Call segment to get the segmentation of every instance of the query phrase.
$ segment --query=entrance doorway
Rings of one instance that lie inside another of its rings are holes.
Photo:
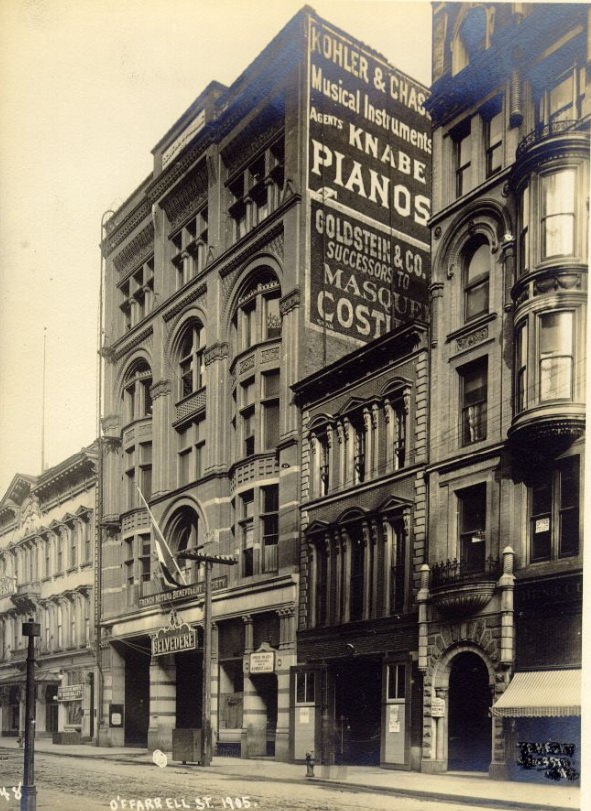
[[[491,703],[491,693],[487,668],[479,656],[470,652],[464,652],[459,654],[452,660],[449,681],[448,752],[448,771],[487,771],[491,760],[492,734],[492,723],[489,714]]]
[[[335,759],[336,763],[364,765],[380,765],[381,715],[381,663],[365,660],[340,664],[334,674],[335,700],[334,706],[335,710],[334,722],[335,734]]]
[[[45,692],[46,718],[46,724],[45,728],[47,733],[53,733],[58,731],[58,702],[57,704],[58,689],[58,685],[47,685]]]
[[[125,734],[125,745],[143,747],[147,746],[147,737],[149,721],[149,648],[143,649],[138,641],[138,649],[129,647],[125,648],[125,712],[124,716]]]
[[[180,729],[202,728],[202,697],[203,661],[202,651],[190,650],[175,655],[176,673],[176,727]]]

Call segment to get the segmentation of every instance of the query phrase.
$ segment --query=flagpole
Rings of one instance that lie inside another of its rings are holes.
[[[155,529],[166,549],[170,557],[173,562],[180,577],[183,585],[186,585],[186,579],[178,564],[176,559],[172,554],[172,552],[151,510],[150,509],[146,500],[138,485],[136,483],[136,488],[143,503],[147,511],[151,521]]]

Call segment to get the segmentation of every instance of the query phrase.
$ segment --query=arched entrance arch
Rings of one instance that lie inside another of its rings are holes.
[[[437,713],[432,713],[436,737],[437,760],[446,764],[448,771],[488,771],[492,757],[492,720],[490,716],[495,680],[495,669],[489,658],[476,645],[465,644],[455,646],[446,652],[440,660],[433,677],[433,698],[440,699]]]

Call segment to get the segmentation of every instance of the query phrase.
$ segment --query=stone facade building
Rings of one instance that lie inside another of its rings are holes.
[[[170,590],[161,579],[148,505],[174,556],[190,548],[236,557],[237,565],[213,567],[213,623],[211,713],[215,752],[288,759],[290,751],[291,669],[295,664],[300,544],[300,430],[291,385],[410,319],[425,318],[429,252],[427,223],[430,212],[430,133],[425,107],[426,89],[395,69],[380,56],[303,8],[229,88],[213,81],[155,146],[153,172],[105,222],[102,249],[104,260],[104,365],[101,598],[100,741],[170,749],[174,731],[201,727],[203,574],[194,563],[181,564],[186,585]],[[196,634],[196,645],[172,653],[153,641],[159,633],[171,639],[181,625],[184,643]]]
[[[571,779],[579,769],[584,425],[590,99],[587,90],[590,57],[589,8],[581,4],[435,3],[433,9],[433,87],[427,105],[433,120],[432,310],[429,463],[429,545],[419,602],[419,667],[424,675],[423,771],[488,770],[491,776],[525,779]],[[548,755],[565,753],[566,744],[573,764],[548,764]]]
[[[0,503],[0,736],[23,736],[25,727],[25,675],[28,639],[22,635],[22,623],[32,617],[40,626],[41,636],[35,641],[36,735],[52,736],[56,743],[90,740],[96,735],[95,716],[95,597],[94,565],[96,549],[96,495],[97,447],[94,443],[38,476],[16,474]]]
[[[426,542],[426,487],[424,476],[427,453],[428,327],[416,321],[366,345],[299,383],[294,388],[302,413],[302,535],[298,645],[298,666],[294,673],[294,759],[303,759],[306,751],[314,751],[322,764],[378,764],[416,769],[420,766],[422,681],[417,669],[418,649],[416,599]]]

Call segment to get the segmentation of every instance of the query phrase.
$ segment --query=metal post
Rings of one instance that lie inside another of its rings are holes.
[[[211,623],[211,579],[212,563],[206,560],[204,563],[205,569],[204,620],[203,649],[202,705],[202,728],[201,751],[201,766],[211,766],[212,754],[211,727],[211,671],[212,653],[211,646],[212,642]]]
[[[34,782],[34,748],[35,702],[35,683],[34,674],[35,660],[34,643],[35,637],[40,636],[40,623],[35,623],[31,617],[28,622],[22,623],[22,635],[28,637],[28,649],[26,667],[25,731],[23,781],[21,797],[21,811],[36,811],[36,788]]]
[[[177,554],[177,558],[194,560],[205,565],[204,602],[204,612],[202,693],[202,724],[201,747],[201,766],[211,766],[212,754],[211,707],[211,674],[212,652],[212,630],[211,623],[212,613],[211,576],[213,564],[234,565],[238,562],[230,555],[212,555],[202,554],[198,551],[203,547],[198,547],[193,550],[185,550]]]

